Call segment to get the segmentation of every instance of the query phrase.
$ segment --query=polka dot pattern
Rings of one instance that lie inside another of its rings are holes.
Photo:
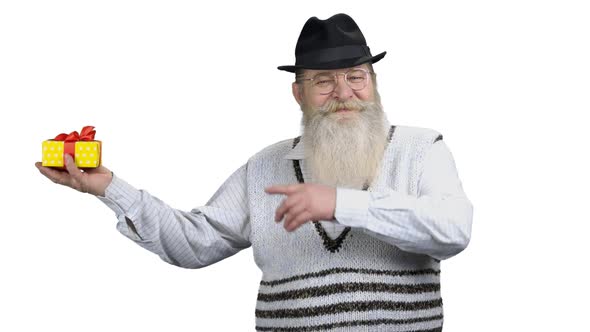
[[[101,141],[80,141],[75,143],[75,162],[78,167],[91,168],[98,167],[100,164],[100,155]],[[63,159],[64,145],[63,141],[46,140],[42,144],[42,166],[55,167],[64,167]]]

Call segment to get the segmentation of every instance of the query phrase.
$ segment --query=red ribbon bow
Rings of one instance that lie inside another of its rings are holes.
[[[65,157],[68,153],[75,160],[75,142],[80,141],[94,141],[95,131],[93,126],[86,126],[82,128],[80,135],[77,131],[74,131],[68,135],[69,134],[62,133],[58,135],[53,139],[56,141],[64,141],[63,165],[66,165]]]
[[[86,126],[84,127],[83,127],[80,134],[76,131],[71,132],[69,135],[64,133],[62,133],[58,135],[54,138],[54,140],[59,141],[71,142],[80,141],[90,141],[94,140],[95,132],[94,127],[92,126]]]

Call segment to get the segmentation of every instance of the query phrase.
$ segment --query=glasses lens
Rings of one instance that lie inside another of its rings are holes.
[[[367,74],[365,71],[361,70],[355,70],[348,72],[346,77],[348,85],[354,90],[358,90],[362,89],[366,86],[367,80]]]
[[[324,94],[332,92],[334,90],[335,84],[334,76],[329,74],[317,74],[312,81],[314,89],[319,93]]]

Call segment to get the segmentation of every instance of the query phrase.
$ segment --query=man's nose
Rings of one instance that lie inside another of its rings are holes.
[[[342,100],[347,100],[352,98],[354,94],[354,91],[350,88],[345,79],[345,75],[342,73],[340,73],[335,76],[337,77],[335,89],[334,88],[333,94],[334,98],[336,98]]]

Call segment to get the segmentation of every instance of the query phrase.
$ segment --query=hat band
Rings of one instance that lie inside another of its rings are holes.
[[[297,56],[296,65],[312,64],[317,63],[321,63],[366,56],[371,56],[370,52],[369,47],[362,45],[346,45],[348,46],[343,46],[324,49],[316,51],[308,52]]]

